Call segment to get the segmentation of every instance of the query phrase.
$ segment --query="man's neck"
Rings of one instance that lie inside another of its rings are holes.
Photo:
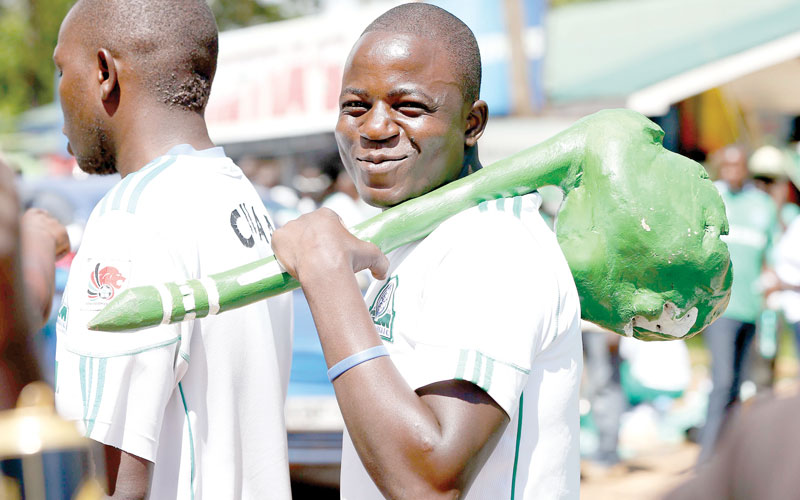
[[[458,178],[464,177],[473,173],[481,169],[482,167],[478,155],[478,149],[477,145],[467,149],[465,153],[462,170]]]
[[[198,150],[215,147],[209,137],[204,119],[200,114],[193,112],[164,107],[150,108],[138,110],[129,122],[129,126],[124,129],[120,135],[121,139],[117,143],[117,169],[123,178],[127,175],[140,169],[156,158],[163,155],[173,147],[180,144],[188,144]]]

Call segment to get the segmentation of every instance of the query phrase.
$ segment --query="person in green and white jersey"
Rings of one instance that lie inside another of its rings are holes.
[[[180,303],[181,315],[190,321],[127,333],[91,332],[86,324],[103,306],[126,288],[147,283],[198,278],[273,255],[270,246],[272,222],[255,190],[239,169],[209,138],[203,116],[216,67],[218,36],[215,20],[204,0],[78,0],[63,22],[53,60],[62,73],[59,89],[69,147],[82,170],[95,175],[118,171],[122,178],[93,210],[69,276],[57,320],[56,403],[61,416],[74,421],[86,436],[105,445],[111,498],[133,499],[287,499],[291,498],[284,413],[291,352],[291,295],[251,305],[221,316],[194,319],[197,310],[219,308],[219,298],[208,292],[190,301],[179,287],[160,289],[161,299],[167,308]]]
[[[728,146],[716,154],[719,167],[719,179],[716,184],[725,204],[730,227],[729,235],[723,237],[730,251],[734,275],[730,302],[722,317],[708,327],[702,335],[711,354],[711,375],[713,388],[710,394],[706,422],[700,436],[701,452],[698,461],[705,464],[712,455],[728,413],[738,400],[741,383],[745,377],[750,345],[755,334],[757,319],[761,313],[763,305],[763,295],[757,283],[766,263],[778,231],[778,218],[776,206],[768,194],[754,187],[750,181],[747,165],[747,155],[743,148],[736,146]]]
[[[555,236],[538,213],[541,197],[536,194],[488,200],[447,220],[425,238],[384,255],[374,245],[354,238],[333,212],[324,209],[302,217],[276,231],[273,244],[278,260],[301,282],[313,315],[347,430],[343,444],[341,495],[343,499],[414,498],[450,498],[575,499],[579,497],[578,389],[582,366],[579,299],[572,276]],[[421,195],[480,169],[477,146],[489,116],[486,103],[479,99],[480,55],[473,33],[460,20],[436,6],[416,2],[391,9],[373,22],[355,44],[345,66],[336,136],[343,162],[363,200],[385,209]],[[362,298],[353,272],[369,268],[378,280]]]

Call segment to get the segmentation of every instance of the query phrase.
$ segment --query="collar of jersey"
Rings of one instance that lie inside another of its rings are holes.
[[[223,147],[214,147],[201,150],[197,150],[188,144],[180,144],[171,148],[164,156],[174,156],[183,155],[196,157],[213,158],[223,158],[226,156]]]

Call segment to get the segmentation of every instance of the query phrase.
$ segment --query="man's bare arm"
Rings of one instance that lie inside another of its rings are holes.
[[[509,421],[508,415],[483,390],[468,382],[452,380],[429,385],[414,392],[407,384],[388,357],[381,357],[354,367],[335,380],[334,388],[349,433],[364,465],[383,494],[389,498],[457,498],[463,494],[490,453]],[[280,261],[301,283],[316,323],[328,367],[346,357],[381,344],[352,271],[369,267],[378,278],[385,275],[389,263],[376,247],[354,238],[341,224],[335,214],[323,210],[289,224],[274,234],[273,246]]]
[[[22,218],[21,227],[21,240],[23,260],[23,272],[28,300],[38,326],[44,324],[49,316],[53,297],[55,290],[55,262],[69,251],[70,244],[66,228],[44,210],[33,208],[26,211]]]
[[[39,378],[38,366],[31,345],[30,334],[32,324],[23,289],[20,252],[19,201],[15,190],[13,172],[0,160],[0,298],[0,375],[0,409],[6,409],[13,406],[20,391],[26,384]]]
[[[106,472],[108,480],[108,498],[115,500],[142,500],[146,498],[149,492],[153,463],[114,447],[105,445],[104,449],[106,461]]]

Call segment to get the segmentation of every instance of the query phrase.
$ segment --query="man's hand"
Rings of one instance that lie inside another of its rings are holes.
[[[336,213],[325,207],[288,223],[282,228],[274,232],[272,244],[276,257],[288,273],[302,282],[309,279],[322,278],[332,271],[348,270],[351,274],[369,268],[376,279],[384,279],[388,269],[388,260],[374,244],[360,240],[349,232]]]
[[[48,248],[52,246],[55,259],[58,260],[69,252],[70,248],[70,241],[65,227],[46,211],[38,208],[31,208],[24,213],[21,225],[22,231],[23,245],[42,245]]]
[[[23,215],[21,225],[21,236],[23,255],[23,272],[29,303],[35,315],[34,321],[41,325],[45,323],[49,317],[53,296],[55,292],[55,262],[69,251],[70,244],[66,229],[53,217],[45,211],[37,208],[31,208]]]

